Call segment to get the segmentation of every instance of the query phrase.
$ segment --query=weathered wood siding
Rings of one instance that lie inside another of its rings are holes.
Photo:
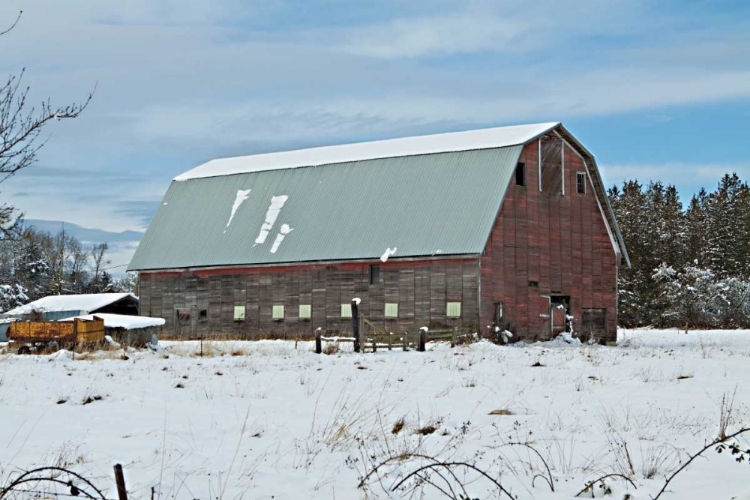
[[[566,145],[564,155],[565,195],[539,192],[538,155],[538,142],[534,141],[525,147],[519,161],[526,164],[526,186],[517,186],[513,179],[481,260],[481,324],[484,328],[492,323],[496,303],[502,302],[504,307],[504,320],[517,335],[524,340],[545,339],[550,335],[544,325],[546,320],[540,316],[540,294],[570,296],[571,314],[576,318],[575,325],[580,329],[583,308],[606,308],[607,326],[607,341],[616,340],[617,302],[617,259],[590,181],[587,176],[586,194],[578,194],[576,188],[576,173],[585,171],[583,160]]]
[[[328,333],[351,333],[351,318],[341,318],[341,304],[349,304],[354,297],[361,298],[360,312],[372,321],[393,331],[415,331],[422,326],[459,326],[476,331],[478,318],[479,263],[477,258],[440,258],[418,261],[369,262],[218,269],[177,272],[142,272],[140,276],[140,314],[165,318],[164,334],[169,335],[176,331],[175,309],[190,310],[193,317],[185,322],[177,320],[181,336],[188,336],[193,321],[193,335],[234,335],[250,338],[269,336],[281,338],[312,334],[318,326]],[[446,301],[462,302],[462,318],[446,318]],[[385,303],[398,303],[398,318],[384,318]],[[273,304],[285,306],[284,321],[273,321],[272,315]],[[370,285],[370,265],[380,265],[380,283]],[[312,318],[308,320],[299,318],[299,304],[311,304]],[[234,321],[234,306],[246,307],[244,321]],[[195,318],[195,311],[206,311],[205,319]]]

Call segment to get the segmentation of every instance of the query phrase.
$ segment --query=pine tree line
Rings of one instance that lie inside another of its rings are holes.
[[[62,231],[56,234],[40,231],[30,228],[23,231],[18,238],[0,240],[0,313],[48,295],[132,291],[132,278],[114,280],[106,268],[111,262],[107,259],[108,243],[101,243],[91,246],[86,246],[73,236]]]
[[[632,268],[621,267],[619,283],[619,321],[622,326],[631,327],[652,325],[659,327],[750,327],[750,187],[735,174],[725,174],[714,192],[708,193],[703,189],[691,199],[688,208],[684,208],[675,187],[657,182],[644,186],[636,181],[625,181],[621,188],[613,187],[608,193],[617,217],[632,263]]]

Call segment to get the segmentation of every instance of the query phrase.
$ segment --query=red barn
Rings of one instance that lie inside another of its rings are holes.
[[[523,340],[549,339],[565,328],[566,314],[573,317],[573,330],[605,342],[616,340],[618,267],[630,262],[593,155],[558,122],[497,128],[214,160],[174,178],[129,267],[140,274],[140,312],[166,318],[165,332],[239,335],[248,337],[311,334],[318,326],[328,333],[351,331],[351,298],[361,298],[360,313],[391,331],[416,331],[422,326],[450,326],[485,333],[497,327],[510,330]]]

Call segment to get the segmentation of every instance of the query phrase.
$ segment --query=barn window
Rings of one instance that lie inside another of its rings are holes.
[[[311,317],[311,305],[309,304],[300,304],[299,307],[299,318],[302,319],[310,319]]]
[[[564,194],[564,156],[562,140],[558,137],[550,136],[544,136],[539,141],[540,172],[539,187],[540,191],[552,194]]]
[[[577,172],[576,177],[577,194],[585,194],[586,190],[586,173],[584,172]]]
[[[380,266],[378,265],[371,265],[370,268],[370,285],[375,285],[379,283],[380,281]]]
[[[446,317],[451,318],[461,318],[461,302],[448,302],[446,305]]]
[[[351,318],[352,316],[352,312],[351,303],[344,303],[346,304],[341,304],[341,317],[344,318]]]
[[[396,303],[386,303],[385,305],[385,309],[384,314],[386,318],[397,318],[398,316],[398,304]]]
[[[515,175],[516,179],[516,186],[526,186],[526,167],[525,163],[518,163],[516,167]]]
[[[272,319],[275,320],[279,321],[284,319],[284,305],[273,305],[272,312]]]
[[[245,320],[246,309],[245,306],[234,306],[234,321],[238,321],[240,322]]]

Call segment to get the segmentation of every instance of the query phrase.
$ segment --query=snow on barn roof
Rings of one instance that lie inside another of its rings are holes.
[[[161,326],[165,325],[165,320],[161,318],[157,318],[141,316],[135,316],[104,313],[97,313],[72,317],[59,320],[60,321],[72,321],[75,319],[88,320],[90,321],[99,318],[103,319],[105,328],[122,328],[128,330]]]
[[[5,315],[22,315],[29,314],[35,311],[45,312],[68,311],[81,311],[92,312],[119,301],[127,297],[131,297],[137,300],[137,297],[129,293],[104,293],[100,294],[85,294],[48,296],[25,305],[16,308],[6,312]]]
[[[508,147],[523,144],[556,127],[560,123],[533,124],[483,129],[351,144],[340,145],[212,160],[174,178],[175,182],[192,179],[271,170],[346,163],[367,160],[452,152]]]

